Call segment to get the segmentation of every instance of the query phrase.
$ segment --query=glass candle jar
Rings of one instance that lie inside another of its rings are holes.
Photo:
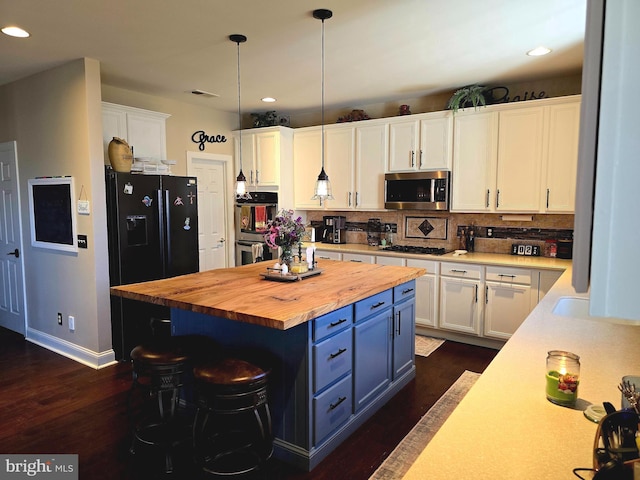
[[[567,351],[552,350],[548,352],[546,363],[546,396],[549,401],[556,404],[566,406],[571,406],[575,405],[578,395],[578,390],[580,370],[579,356]]]

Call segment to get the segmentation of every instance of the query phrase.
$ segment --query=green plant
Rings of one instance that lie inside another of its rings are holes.
[[[484,95],[487,90],[487,87],[476,85],[469,85],[456,90],[449,100],[446,108],[452,110],[454,114],[456,113],[459,108],[463,108],[471,106],[475,108],[486,105],[486,99]]]

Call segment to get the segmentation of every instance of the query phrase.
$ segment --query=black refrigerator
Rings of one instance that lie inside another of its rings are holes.
[[[107,167],[106,174],[107,220],[108,228],[110,285],[114,286],[172,277],[199,271],[197,204],[197,182],[195,177],[119,173]],[[113,347],[117,360],[128,360],[132,348],[154,335],[159,334],[158,329],[169,321],[169,310],[165,307],[111,296],[111,314]]]

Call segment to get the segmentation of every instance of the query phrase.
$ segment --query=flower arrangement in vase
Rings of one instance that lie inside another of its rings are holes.
[[[280,263],[289,266],[293,260],[293,246],[301,244],[305,235],[305,225],[300,216],[294,219],[294,210],[283,209],[271,220],[267,222],[266,228],[264,234],[265,243],[271,248],[275,248],[279,247],[283,250],[280,256]]]

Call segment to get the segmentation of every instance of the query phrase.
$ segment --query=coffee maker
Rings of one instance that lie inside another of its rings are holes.
[[[327,243],[342,244],[346,243],[346,217],[342,216],[323,216],[323,227],[324,229],[322,242]]]

